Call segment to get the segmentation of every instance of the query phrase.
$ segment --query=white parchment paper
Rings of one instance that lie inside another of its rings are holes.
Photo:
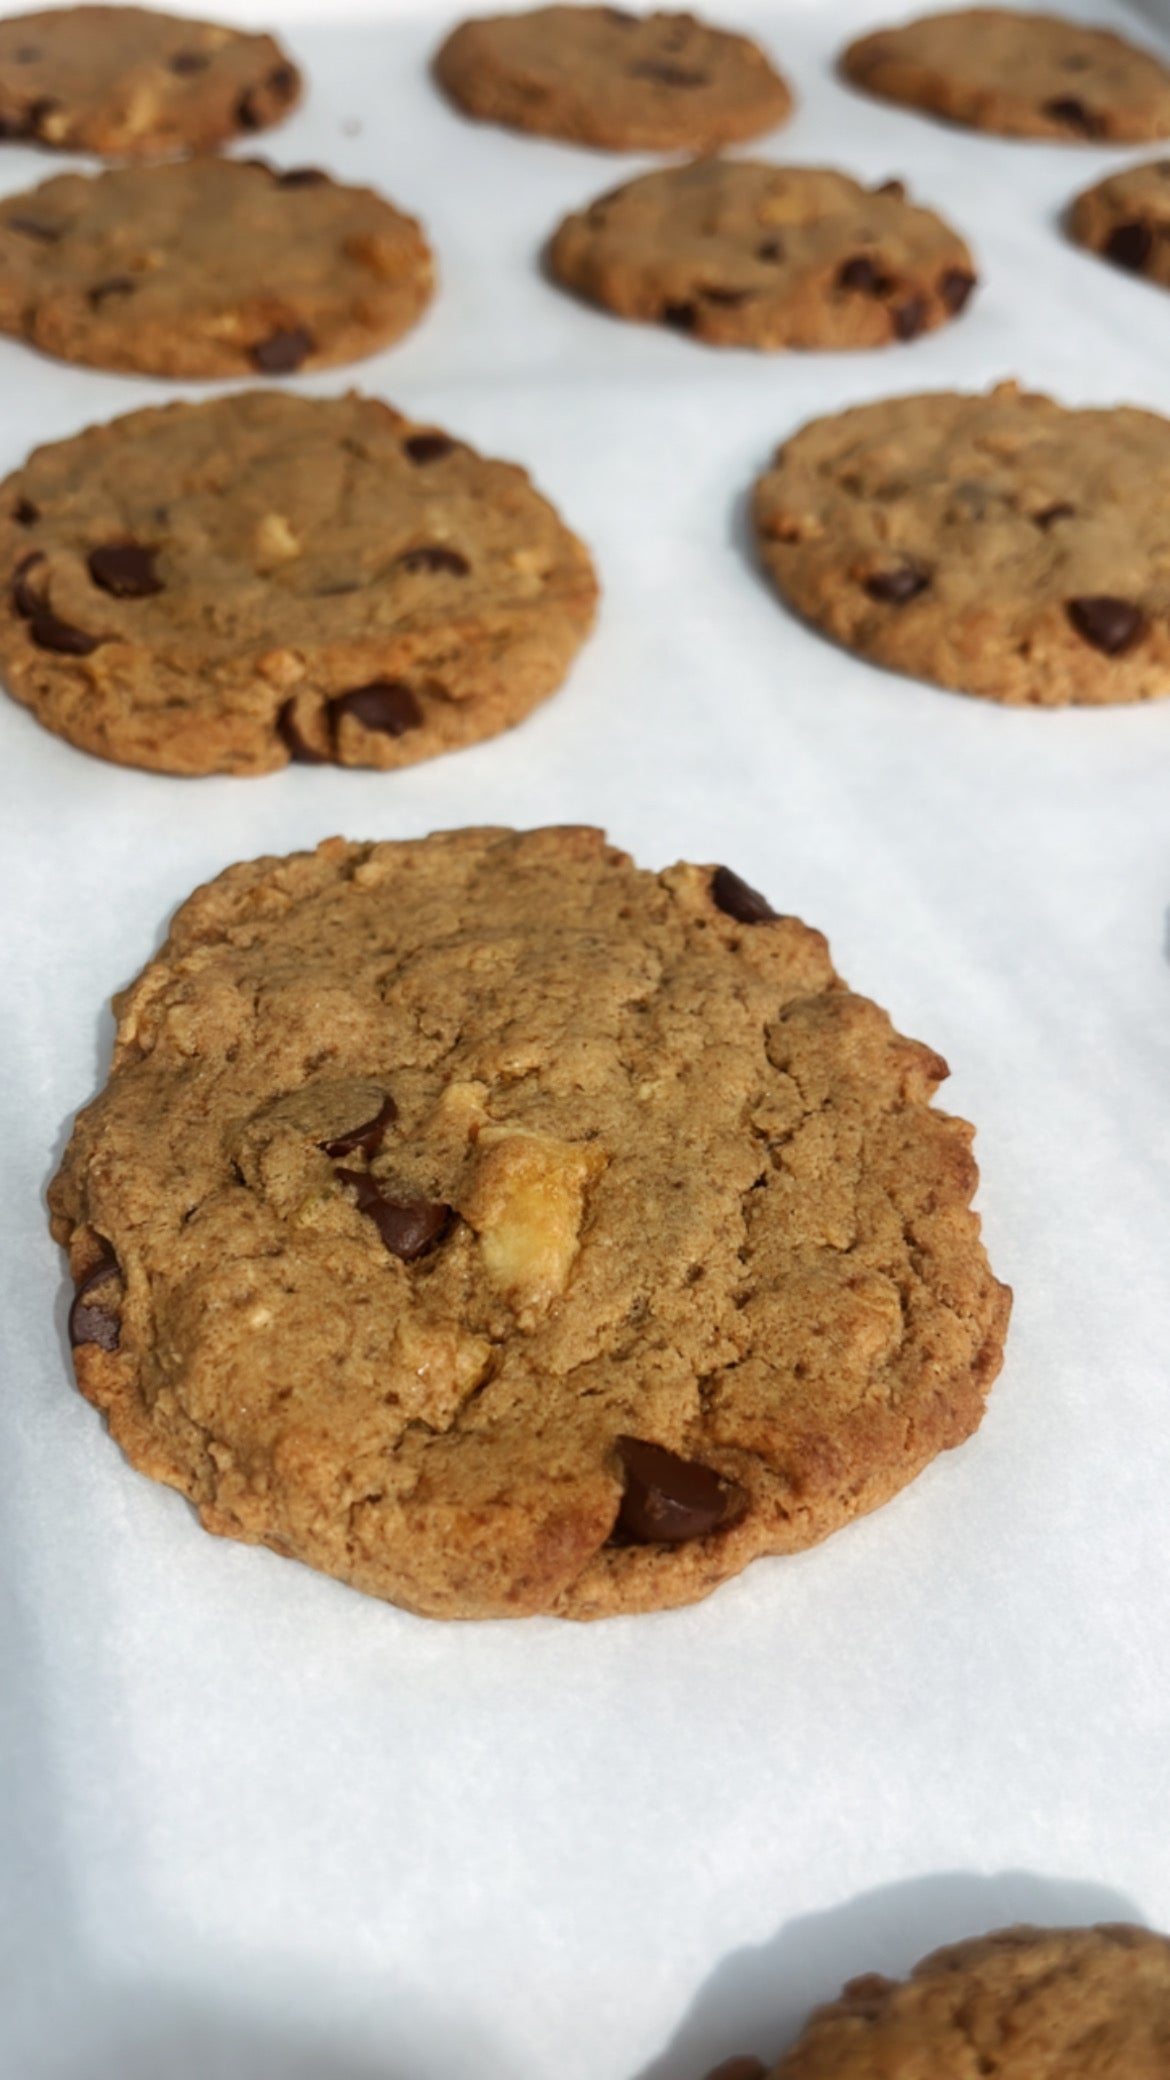
[[[809,2005],[855,1971],[904,1969],[931,1944],[1013,1919],[1170,1918],[1170,1559],[1168,1555],[1170,701],[1134,711],[1012,713],[874,671],[796,624],[754,571],[743,518],[746,489],[777,441],[812,415],[883,394],[1020,378],[1071,403],[1133,401],[1170,411],[1170,297],[1066,244],[1057,221],[1073,191],[1136,154],[983,140],[858,97],[833,78],[831,53],[883,12],[869,0],[710,6],[761,35],[799,87],[799,114],[762,152],[908,182],[970,235],[985,280],[962,321],[915,345],[848,357],[724,354],[587,310],[541,278],[536,253],[561,214],[645,165],[463,123],[428,84],[424,65],[446,15],[332,17],[306,0],[285,21],[312,88],[304,110],[262,148],[377,185],[426,220],[442,264],[442,294],[410,340],[355,370],[304,381],[320,395],[357,383],[527,466],[596,551],[606,592],[600,627],[565,689],[515,735],[393,776],[298,768],[265,780],[179,782],[104,766],[57,741],[0,696],[0,888],[5,920],[0,1247],[5,1355],[0,1420],[0,2075],[20,2080],[691,2080],[735,2048],[776,2052]],[[112,1026],[103,1005],[151,953],[176,902],[231,860],[345,835],[394,836],[476,821],[599,821],[644,864],[719,859],[828,932],[841,971],[951,1060],[950,1106],[976,1120],[988,1248],[1018,1296],[1007,1364],[980,1435],[882,1512],[800,1559],[760,1564],[700,1608],[627,1622],[445,1626],[404,1616],[268,1554],[210,1540],[178,1497],[132,1473],[70,1385],[62,1267],[46,1233],[42,1197],[73,1112],[104,1076]],[[0,469],[43,441],[182,388],[70,369],[0,341]],[[22,188],[59,162],[5,146],[0,186]],[[1113,18],[1151,41],[1166,32],[1113,6]]]

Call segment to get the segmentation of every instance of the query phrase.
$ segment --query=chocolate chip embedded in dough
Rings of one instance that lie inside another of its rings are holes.
[[[278,712],[276,722],[278,734],[288,750],[292,762],[313,765],[331,763],[328,757],[311,746],[301,734],[294,719],[295,700],[291,697],[283,703]]]
[[[317,1144],[325,1154],[333,1158],[340,1158],[360,1151],[370,1158],[376,1153],[384,1138],[386,1127],[397,1118],[398,1108],[392,1096],[387,1094],[382,1105],[373,1118],[329,1140]]]
[[[965,270],[954,268],[945,271],[940,278],[938,285],[940,297],[952,315],[958,315],[965,307],[976,285],[976,276]]]
[[[396,560],[401,567],[410,571],[444,572],[459,576],[467,575],[471,568],[467,559],[458,551],[442,545],[420,545],[402,553]]]
[[[120,542],[100,546],[91,551],[87,560],[90,576],[100,588],[116,598],[136,599],[154,595],[163,591],[165,587],[155,568],[156,550],[134,542]]]
[[[1102,119],[1086,107],[1080,99],[1071,96],[1053,98],[1043,104],[1042,113],[1084,137],[1094,138],[1103,134],[1104,126]]]
[[[424,466],[453,452],[456,444],[448,435],[436,433],[419,433],[409,437],[403,442],[404,451],[415,464]]]
[[[624,1476],[624,1491],[613,1534],[617,1543],[679,1543],[710,1535],[742,1514],[747,1501],[743,1489],[700,1462],[692,1461],[649,1441],[623,1436],[616,1441]]]
[[[345,716],[351,717],[367,729],[398,737],[421,724],[423,719],[422,711],[411,689],[400,681],[375,681],[336,697],[329,703],[331,715],[336,719]]]
[[[931,581],[929,572],[914,559],[906,558],[887,569],[870,574],[864,581],[864,589],[873,600],[886,604],[904,604],[928,588]]]
[[[446,1203],[412,1198],[397,1199],[383,1192],[378,1182],[366,1173],[338,1168],[335,1174],[340,1182],[354,1189],[358,1211],[373,1221],[387,1250],[404,1262],[414,1261],[435,1247],[450,1223],[454,1209]]]
[[[121,1277],[120,1267],[114,1252],[107,1247],[99,1261],[81,1280],[77,1286],[68,1316],[68,1332],[71,1346],[95,1345],[108,1352],[117,1351],[120,1340],[120,1321],[118,1313],[86,1297],[112,1279]]]
[[[1147,624],[1142,609],[1132,602],[1115,595],[1083,596],[1066,603],[1066,611],[1073,626],[1083,639],[1108,656],[1122,655],[1133,647],[1146,632]]]
[[[305,327],[291,327],[276,331],[252,347],[251,357],[256,366],[264,373],[273,374],[291,373],[298,369],[313,350],[315,344],[313,336]]]
[[[740,923],[750,924],[775,921],[779,917],[765,897],[753,888],[727,867],[720,865],[714,872],[711,883],[711,894],[717,908]]]
[[[1110,233],[1102,249],[1105,256],[1116,264],[1130,271],[1140,273],[1144,268],[1153,248],[1153,235],[1149,226],[1138,219],[1117,225]]]

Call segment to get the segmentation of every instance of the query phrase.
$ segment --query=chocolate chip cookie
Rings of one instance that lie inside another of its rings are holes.
[[[297,69],[272,37],[132,6],[81,6],[0,19],[0,138],[120,158],[152,158],[183,151],[207,151],[237,134],[258,131],[280,120],[300,99],[301,79]]]
[[[166,164],[112,169],[93,176],[66,174],[0,201],[0,328],[61,359],[109,369],[179,377],[279,375],[352,361],[390,343],[414,325],[433,292],[433,262],[419,225],[371,190],[342,186],[312,167],[278,171],[260,163],[207,157]]]
[[[120,763],[180,774],[261,773],[298,761],[396,768],[492,735],[517,722],[559,684],[593,620],[597,586],[588,554],[518,467],[482,457],[448,435],[355,394],[328,401],[260,389],[202,403],[143,410],[37,451],[0,489],[0,671],[11,691],[51,729],[81,748]]]
[[[609,6],[553,6],[466,22],[455,29],[436,54],[435,71],[445,89],[466,114],[513,128],[583,144],[625,151],[704,151],[772,129],[788,117],[793,101],[786,83],[757,44],[746,37],[709,26],[685,12],[639,15]]]
[[[1020,1926],[940,1949],[922,1961],[903,1984],[872,1973],[848,1983],[840,1999],[815,2011],[801,2037],[772,2070],[770,2080],[944,2080],[994,2074],[997,2080],[1164,2080],[1170,2069],[1170,1939],[1134,1925],[1049,1930]],[[719,2071],[732,2080],[731,2066]]]
[[[782,915],[726,866],[643,872],[592,829],[523,832],[473,828],[403,843],[349,844],[233,867],[183,905],[162,951],[118,1002],[119,1034],[109,1086],[80,1116],[51,1196],[55,1237],[71,1252],[76,1377],[136,1467],[188,1494],[209,1530],[274,1547],[372,1593],[434,1617],[605,1616],[697,1600],[759,1555],[796,1552],[878,1505],[976,1427],[1000,1361],[1009,1297],[989,1271],[974,1213],[971,1129],[929,1105],[946,1065],[835,976],[822,935]]]
[[[976,7],[920,18],[901,28],[876,31],[850,44],[840,60],[847,78],[868,92],[980,130],[1007,135],[1073,142],[1138,142],[1170,135],[1170,70],[1158,57],[1111,31],[1054,16]]]
[[[975,267],[965,242],[934,213],[909,204],[898,181],[870,191],[844,174],[737,160],[705,159],[639,177],[563,221],[550,246],[550,267],[568,287],[626,317],[662,323],[709,343],[771,349],[868,347],[917,337],[961,312],[975,285]]]
[[[1014,705],[1112,704],[1170,694],[1170,579],[1164,515],[1170,502],[1170,421],[1132,408],[1072,411],[1006,383],[985,396],[934,394],[892,398],[812,422],[783,445],[756,487],[755,516],[763,562],[785,599],[826,634],[876,662],[953,689]]]
[[[1170,288],[1170,158],[1131,167],[1090,187],[1074,200],[1068,222],[1073,238],[1123,269]]]

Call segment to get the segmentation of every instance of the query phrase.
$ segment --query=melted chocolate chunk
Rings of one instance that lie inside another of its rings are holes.
[[[456,443],[445,434],[435,432],[412,435],[403,442],[404,451],[415,464],[422,466],[447,456],[454,450]]]
[[[880,271],[871,256],[859,254],[844,262],[838,271],[837,279],[839,287],[877,296],[887,296],[894,286],[892,278]]]
[[[616,1442],[625,1477],[624,1495],[612,1535],[615,1541],[640,1544],[681,1542],[710,1535],[741,1515],[747,1501],[742,1489],[702,1463],[691,1461],[648,1441],[622,1435]]]
[[[4,220],[6,228],[13,230],[40,243],[51,244],[58,242],[63,237],[64,227],[47,224],[39,220],[19,215],[13,215]]]
[[[672,328],[688,333],[694,329],[697,319],[697,310],[695,304],[688,302],[669,302],[663,306],[660,315],[662,323]]]
[[[422,571],[445,572],[458,576],[468,575],[470,568],[469,562],[460,552],[441,545],[421,545],[402,553],[396,560],[401,567],[410,571]]]
[[[168,62],[170,72],[180,76],[194,75],[206,69],[210,61],[208,56],[201,52],[181,50],[173,55]]]
[[[88,556],[88,570],[95,584],[116,598],[137,599],[161,593],[165,588],[154,567],[156,551],[133,542],[110,543],[96,548]]]
[[[896,337],[904,341],[912,340],[922,331],[927,313],[927,307],[923,299],[913,298],[892,309],[891,314],[892,325]]]
[[[349,715],[367,729],[398,737],[421,724],[423,720],[422,711],[411,689],[401,681],[375,681],[334,698],[329,704],[331,715],[336,719]]]
[[[377,1181],[366,1173],[337,1168],[336,1177],[354,1190],[359,1212],[373,1220],[388,1251],[403,1261],[413,1261],[435,1248],[448,1226],[455,1210],[447,1204],[416,1199],[396,1199],[385,1196]]]
[[[97,309],[109,297],[129,294],[136,290],[137,284],[135,278],[127,275],[119,275],[106,278],[91,286],[87,293],[87,300],[92,308]]]
[[[751,887],[725,865],[715,868],[711,883],[712,899],[719,910],[739,922],[749,925],[776,920],[778,916],[765,897]]]
[[[118,1315],[103,1305],[87,1300],[86,1295],[113,1278],[120,1278],[121,1274],[117,1258],[108,1247],[93,1269],[82,1278],[75,1291],[68,1318],[68,1331],[71,1347],[94,1343],[107,1352],[117,1351],[120,1339],[120,1321]]]
[[[930,583],[930,573],[920,564],[909,557],[886,570],[875,572],[864,580],[864,589],[871,598],[881,603],[902,605],[927,589]]]
[[[1043,104],[1042,113],[1059,123],[1085,137],[1098,137],[1103,133],[1104,125],[1101,117],[1089,110],[1081,100],[1070,96],[1051,99]]]
[[[381,1107],[374,1117],[330,1140],[316,1144],[324,1153],[334,1159],[360,1152],[371,1158],[381,1146],[387,1126],[397,1118],[397,1107],[393,1097],[387,1094]]]
[[[33,502],[25,498],[20,498],[13,510],[13,518],[17,524],[23,527],[28,527],[37,523],[41,517],[40,512]]]
[[[315,342],[311,333],[303,326],[278,330],[252,347],[251,357],[256,367],[266,374],[284,374],[297,370],[314,349]]]
[[[1138,273],[1144,269],[1153,247],[1153,235],[1148,225],[1137,219],[1116,226],[1109,235],[1102,250],[1107,258],[1123,268]]]
[[[1147,624],[1142,610],[1132,602],[1116,596],[1101,595],[1083,597],[1066,602],[1066,611],[1071,624],[1083,639],[1108,656],[1122,655],[1133,647],[1146,632]]]
[[[319,765],[331,762],[326,755],[317,751],[303,738],[294,720],[295,700],[291,697],[282,704],[277,714],[276,723],[277,732],[289,752],[291,761],[311,765]]]
[[[648,60],[636,63],[629,67],[630,76],[651,79],[669,86],[687,89],[697,88],[709,84],[709,75],[702,71],[684,67],[661,61]]]
[[[952,315],[958,315],[966,305],[976,285],[976,277],[965,270],[955,268],[946,270],[940,278],[938,286],[940,297]]]
[[[310,166],[287,169],[275,174],[276,184],[283,188],[295,189],[325,184],[329,177],[324,171]]]
[[[66,655],[85,656],[97,648],[103,639],[93,636],[60,618],[47,605],[43,605],[29,618],[31,639],[39,647],[48,651]]]

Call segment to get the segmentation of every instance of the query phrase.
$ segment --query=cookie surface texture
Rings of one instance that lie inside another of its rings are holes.
[[[312,167],[277,172],[261,164],[207,157],[158,165],[111,169],[93,176],[63,175],[0,202],[0,328],[61,359],[109,369],[179,377],[278,375],[350,362],[392,342],[415,323],[433,292],[433,263],[420,227],[371,190],[341,186]]]
[[[301,97],[300,74],[272,37],[134,7],[81,6],[0,20],[0,138],[121,158],[150,158],[188,150],[209,150],[229,138],[263,129],[280,120]]]
[[[556,6],[466,22],[453,31],[436,55],[435,70],[442,85],[466,114],[525,131],[615,150],[707,150],[772,129],[788,116],[793,102],[786,84],[759,46],[746,37],[709,26],[686,13],[633,14],[617,8]]]
[[[909,205],[898,188],[874,191],[835,171],[711,159],[644,175],[565,220],[551,243],[551,268],[568,287],[625,317],[665,324],[709,343],[774,349],[868,347],[912,338],[947,321],[964,307],[975,285],[975,268],[968,247],[936,214]]]
[[[759,1555],[800,1550],[882,1502],[977,1425],[1001,1352],[1009,1296],[990,1274],[969,1202],[976,1179],[969,1128],[928,1104],[946,1065],[837,980],[821,935],[776,913],[732,872],[689,866],[641,873],[594,830],[471,830],[395,844],[346,844],[232,868],[182,907],[163,951],[119,1002],[119,1040],[109,1086],[80,1117],[50,1200],[77,1282],[72,1334],[79,1382],[136,1466],[190,1495],[211,1530],[273,1546],[375,1594],[432,1616],[606,1615],[695,1601]]]
[[[1130,408],[1073,411],[1005,384],[984,397],[941,393],[894,398],[812,422],[783,445],[756,487],[755,519],[763,562],[784,598],[823,632],[872,661],[952,689],[1015,705],[1112,704],[1170,694],[1170,575],[1162,545],[1170,479],[1170,421]]]
[[[1138,1927],[1119,1925],[1085,1929],[1012,1928],[940,1950],[921,1962],[903,1984],[872,1975],[850,1982],[840,2000],[815,2012],[802,2037],[774,2069],[770,2080],[966,2080],[993,2073],[1000,2080],[1162,2080],[1170,2069],[1170,1940]]]
[[[0,675],[47,727],[83,749],[120,763],[174,773],[262,773],[290,761],[397,768],[494,734],[518,721],[558,686],[593,620],[597,588],[589,555],[521,471],[356,394],[327,401],[262,389],[202,403],[147,409],[36,452],[0,491]]]
[[[1170,158],[1126,169],[1101,181],[1077,197],[1070,212],[1069,225],[1073,238],[1124,270],[1170,288]]]
[[[840,61],[847,78],[871,93],[989,133],[1072,142],[1138,142],[1170,135],[1170,69],[1154,55],[1115,33],[1050,15],[979,8],[923,17],[904,26],[868,34],[848,46]]]

